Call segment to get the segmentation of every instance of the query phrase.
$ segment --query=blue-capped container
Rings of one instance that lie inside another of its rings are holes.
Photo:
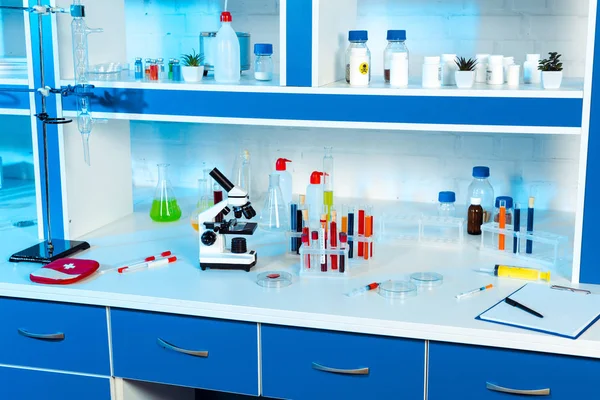
[[[144,73],[142,59],[141,57],[137,57],[135,60],[134,68],[135,80],[138,81],[142,81],[144,78]]]
[[[451,191],[443,191],[439,192],[438,199],[439,203],[438,208],[438,217],[455,217],[455,205],[456,197],[455,192]]]
[[[473,180],[468,189],[467,194],[467,204],[470,204],[470,198],[481,198],[481,205],[483,209],[483,222],[485,223],[491,220],[494,210],[495,200],[493,188],[488,179],[490,176],[490,169],[486,166],[474,166],[472,172]]]
[[[271,81],[273,78],[273,62],[272,58],[273,50],[273,45],[266,43],[256,43],[254,46],[255,61],[254,66],[254,76],[257,81]]]
[[[182,73],[181,66],[179,60],[175,59],[174,61],[173,59],[172,73],[173,81],[178,82],[182,81]]]
[[[499,222],[499,213],[500,209],[501,201],[504,201],[505,205],[506,213],[506,224],[512,225],[513,207],[513,198],[509,196],[498,196],[495,201],[494,222]]]
[[[406,53],[407,65],[409,60],[408,49],[405,42],[406,40],[406,30],[387,30],[387,36],[388,44],[384,51],[384,77],[385,83],[390,83],[391,67],[393,55],[395,53]]]
[[[367,46],[368,36],[368,31],[364,30],[351,30],[348,35],[349,45],[346,52],[345,62],[346,70],[346,79],[347,83],[351,84],[351,63],[354,62],[362,65],[362,71],[365,72],[364,64],[366,64],[366,68],[365,79],[364,83],[368,84],[370,82],[371,72],[370,68],[371,62],[371,54]]]

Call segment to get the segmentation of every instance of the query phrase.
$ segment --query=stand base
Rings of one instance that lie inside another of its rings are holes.
[[[84,241],[74,241],[59,239],[53,239],[52,243],[54,247],[52,251],[49,250],[47,241],[37,244],[12,255],[9,259],[10,262],[28,262],[46,264],[61,258],[65,258],[77,252],[85,250],[90,248],[90,244]]]
[[[204,262],[200,258],[200,267],[204,272],[207,268],[210,269],[236,270],[243,270],[249,272],[251,268],[255,266],[257,262],[257,257],[256,252],[253,250],[248,253],[252,260],[244,260],[248,263],[241,262],[237,263],[227,262]],[[244,261],[243,259],[239,261]]]

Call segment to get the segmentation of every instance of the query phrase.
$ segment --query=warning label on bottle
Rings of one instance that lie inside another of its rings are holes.
[[[368,63],[364,62],[360,64],[359,69],[359,70],[362,75],[364,75],[368,74],[369,70],[369,66]]]

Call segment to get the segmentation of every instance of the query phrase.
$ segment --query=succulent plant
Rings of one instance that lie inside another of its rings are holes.
[[[455,61],[455,62],[459,69],[459,71],[474,71],[476,67],[477,63],[476,59],[467,59],[463,57],[457,57]]]
[[[193,48],[192,53],[182,55],[182,60],[183,66],[187,66],[196,67],[201,66],[204,61],[204,57],[199,54],[196,53],[194,49]]]

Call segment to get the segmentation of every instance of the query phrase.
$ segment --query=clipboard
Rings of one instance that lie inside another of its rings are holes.
[[[544,333],[572,339],[576,339],[582,334],[600,318],[600,295],[578,293],[553,289],[549,286],[538,284],[527,284],[508,296],[513,299],[542,314],[545,318],[539,318],[515,307],[508,305],[503,299],[477,316],[475,319]]]

